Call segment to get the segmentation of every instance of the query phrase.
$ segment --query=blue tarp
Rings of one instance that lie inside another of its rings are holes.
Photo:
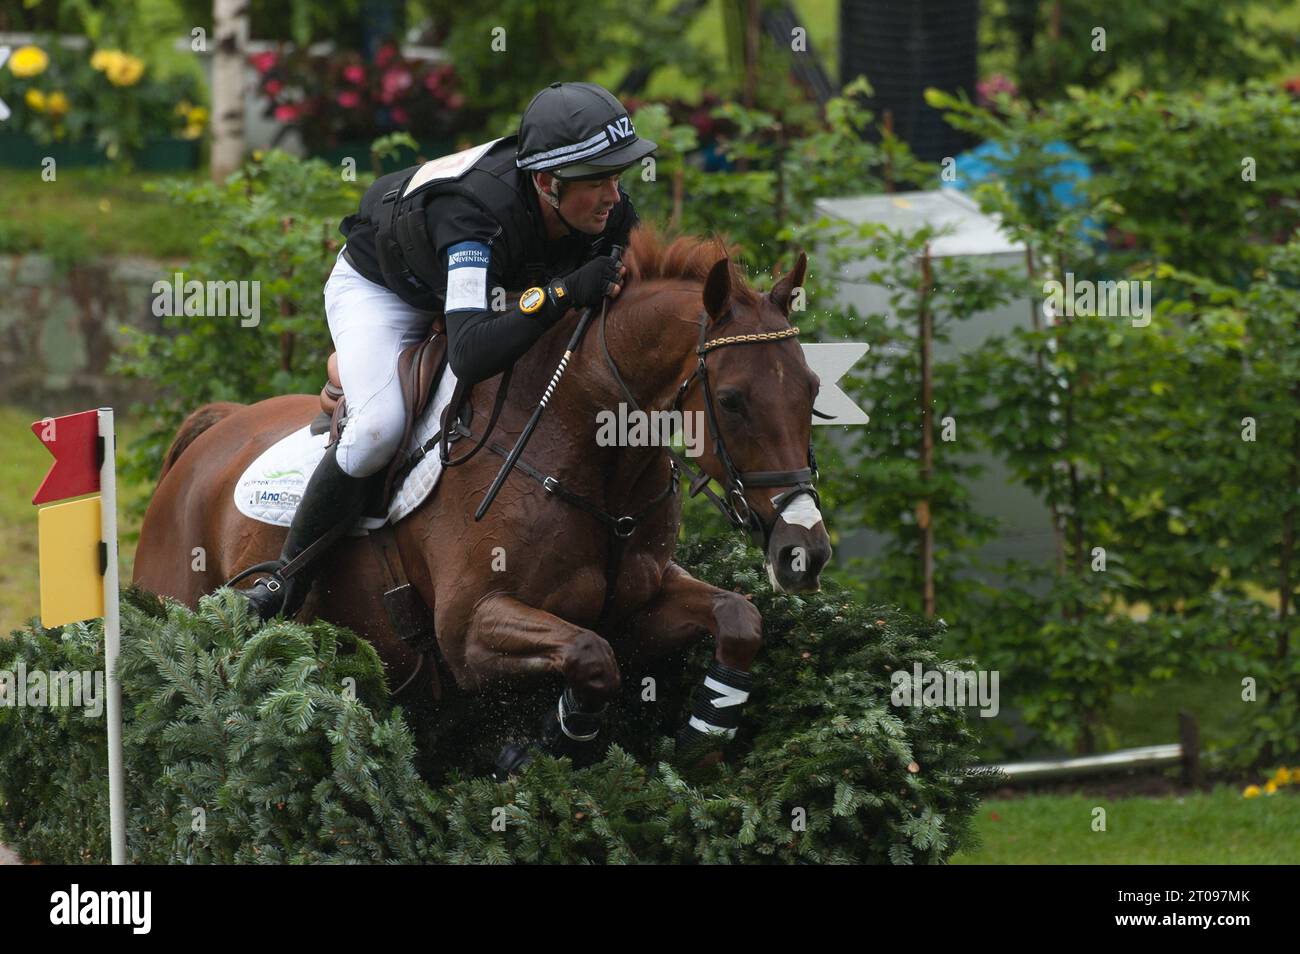
[[[1043,201],[1063,210],[1071,210],[1085,206],[1087,199],[1084,184],[1091,176],[1091,170],[1081,156],[1066,142],[1054,141],[1044,147],[1044,152],[1061,155],[1061,160],[1048,168],[1054,181],[1050,190],[1050,197],[1041,197]],[[964,192],[972,192],[980,183],[998,178],[999,170],[993,162],[1006,158],[1009,154],[1001,143],[989,141],[956,157],[956,179],[950,185]],[[1093,218],[1083,220],[1078,237],[1097,248],[1103,245],[1088,234],[1088,230],[1098,231],[1102,227]]]
[[[1065,142],[1053,142],[1044,147],[1045,152],[1062,155],[1062,160],[1051,167],[1052,174],[1058,181],[1050,188],[1053,202],[1067,209],[1076,208],[1084,204],[1086,198],[1081,183],[1090,178],[1091,170],[1075,150]],[[957,178],[953,185],[963,191],[972,191],[976,185],[996,177],[997,171],[993,162],[1007,158],[1008,153],[1001,143],[989,141],[956,157]]]

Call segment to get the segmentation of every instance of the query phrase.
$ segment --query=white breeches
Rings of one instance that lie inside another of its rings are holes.
[[[346,395],[348,410],[345,428],[336,453],[340,468],[352,477],[364,477],[382,470],[397,451],[405,421],[397,364],[399,351],[426,338],[434,315],[411,306],[392,291],[361,276],[340,254],[324,288],[327,322],[337,354],[340,381]]]

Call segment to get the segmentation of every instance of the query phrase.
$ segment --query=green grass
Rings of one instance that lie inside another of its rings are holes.
[[[974,824],[983,844],[978,851],[960,852],[951,860],[955,864],[1300,864],[1300,791],[1286,787],[1274,795],[1248,799],[1241,797],[1240,789],[1221,786],[1210,792],[1167,798],[1132,798],[1113,800],[1098,796],[1037,796],[984,802]],[[1106,831],[1092,831],[1094,808],[1106,809]]]
[[[101,254],[136,255],[164,258],[192,256],[196,236],[203,234],[203,223],[194,221],[193,214],[177,215],[175,205],[162,195],[144,191],[143,185],[170,177],[160,174],[124,173],[104,168],[59,170],[54,182],[43,181],[38,170],[0,168],[0,207],[6,211],[0,222],[0,254],[21,254],[41,252],[68,262]],[[186,173],[185,177],[196,177],[200,173]]]
[[[30,424],[42,417],[43,413],[10,406],[0,406],[0,555],[0,638],[7,638],[11,631],[24,625],[28,619],[39,614],[37,511],[31,500],[53,460],[30,429]],[[148,496],[152,487],[125,485],[119,482],[118,493],[119,545],[119,572],[122,583],[130,580],[135,544],[121,537],[139,530],[139,521],[131,519],[126,511],[128,503]],[[119,446],[125,446],[139,430],[130,421],[119,418],[116,425]]]

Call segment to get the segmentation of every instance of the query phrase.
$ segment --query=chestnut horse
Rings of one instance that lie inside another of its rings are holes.
[[[762,640],[760,614],[744,596],[700,582],[672,560],[681,517],[681,494],[666,489],[679,470],[662,446],[600,446],[596,414],[624,403],[647,412],[677,409],[708,426],[691,492],[705,489],[729,518],[761,540],[772,585],[791,591],[816,590],[831,547],[812,486],[811,421],[818,384],[788,321],[792,293],[804,280],[806,256],[765,295],[749,288],[723,246],[689,236],[663,242],[648,229],[634,231],[625,260],[630,271],[623,291],[582,339],[522,459],[534,472],[513,471],[483,521],[471,515],[503,461],[486,449],[464,465],[446,468],[434,493],[393,529],[406,575],[433,614],[439,661],[459,688],[470,693],[559,675],[582,711],[597,710],[620,689],[620,659],[654,659],[682,649],[709,634],[715,641],[715,661],[732,671],[747,674]],[[134,569],[135,583],[193,607],[243,568],[278,555],[286,530],[244,517],[234,506],[233,487],[248,465],[274,442],[309,423],[319,412],[317,395],[279,396],[250,405],[210,404],[191,413],[174,440],[143,524]],[[365,536],[344,536],[324,559],[300,619],[321,618],[349,628],[375,645],[392,681],[410,681],[410,692],[431,699],[439,694],[436,664],[411,683],[423,655],[396,636],[381,602],[382,580]],[[579,317],[573,311],[517,361],[492,442],[509,448],[543,394]],[[473,388],[471,426],[478,439],[501,376]],[[745,701],[734,692],[709,713]],[[707,490],[706,474],[724,487],[721,497]],[[560,492],[538,479],[543,474],[559,480]]]

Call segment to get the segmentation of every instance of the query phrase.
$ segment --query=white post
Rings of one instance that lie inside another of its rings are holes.
[[[116,510],[114,413],[112,407],[100,407],[98,411],[98,433],[103,441],[104,453],[100,471],[101,509],[101,538],[105,545],[107,554],[103,583],[105,661],[108,691],[107,720],[111,850],[111,864],[126,865],[125,814],[121,711],[121,689],[117,671],[120,637],[118,578],[118,546]]]

